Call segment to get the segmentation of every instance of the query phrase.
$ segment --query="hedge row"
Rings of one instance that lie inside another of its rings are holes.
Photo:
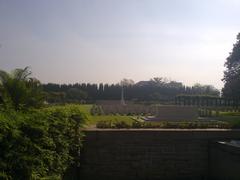
[[[220,128],[224,129],[233,128],[240,128],[240,125],[236,126],[237,125],[234,126],[231,124],[227,122],[217,121],[212,121],[207,122],[203,121],[185,121],[173,122],[169,121],[153,122],[145,122],[135,121],[132,123],[130,123],[130,124],[124,121],[118,121],[114,122],[108,121],[98,121],[95,127],[104,129],[109,128],[115,129],[126,128],[137,128],[135,129],[144,128],[168,128],[187,129],[196,129],[215,128]]]

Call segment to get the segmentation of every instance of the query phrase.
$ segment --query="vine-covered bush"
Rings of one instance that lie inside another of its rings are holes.
[[[4,110],[0,111],[0,179],[17,179],[21,180],[36,179],[61,179],[68,169],[79,166],[79,159],[81,143],[81,139],[83,135],[80,131],[84,123],[86,116],[77,108],[73,106],[62,107],[54,107],[37,110],[30,110],[26,112],[19,112],[12,110]]]

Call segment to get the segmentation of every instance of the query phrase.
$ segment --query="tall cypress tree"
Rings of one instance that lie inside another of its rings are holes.
[[[222,90],[223,96],[227,98],[240,99],[240,32],[237,36],[237,40],[235,44],[233,46],[232,52],[230,53],[228,58],[226,60],[225,65],[226,69],[224,72],[224,76],[223,80],[224,82],[224,86]]]

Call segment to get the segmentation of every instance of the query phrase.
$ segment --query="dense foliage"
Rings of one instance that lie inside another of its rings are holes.
[[[84,114],[75,106],[66,106],[64,107],[55,107],[38,110],[33,110],[26,112],[19,112],[12,110],[4,110],[0,112],[0,179],[18,179],[22,180],[47,178],[48,179],[59,179],[64,176],[68,169],[79,166],[79,150],[80,150],[82,134],[80,130],[86,118]]]
[[[226,69],[224,72],[224,79],[223,77],[224,84],[224,88],[222,89],[223,95],[223,96],[228,98],[239,99],[240,101],[240,32],[237,36],[237,41],[234,45],[232,51],[227,59],[226,63],[225,64]]]
[[[60,179],[69,177],[69,174],[75,175],[72,173],[68,173],[79,166],[80,162],[80,151],[82,134],[80,130],[83,126],[86,116],[78,107],[69,105],[68,106],[43,108],[44,95],[40,83],[37,79],[30,77],[31,73],[28,67],[21,69],[16,69],[11,73],[0,70],[0,158],[0,179],[17,179],[21,180],[40,179]]]
[[[22,69],[16,69],[10,73],[8,73],[2,70],[0,70],[0,93],[2,104],[4,104],[5,108],[7,106],[16,110],[26,109],[30,107],[40,107],[42,104],[44,99],[42,90],[40,82],[35,78],[31,77],[30,78],[31,72],[27,66],[26,68]]]
[[[125,100],[144,101],[173,101],[175,96],[180,94],[203,95],[219,96],[219,91],[211,85],[204,85],[196,84],[192,87],[188,87],[179,82],[167,80],[163,78],[154,78],[148,81],[141,81],[135,84],[130,80],[122,82],[119,84],[90,84],[61,84],[63,85],[50,83],[43,85],[43,89],[48,93],[47,101],[51,103],[66,102],[79,102],[84,101],[93,102],[97,100],[119,100],[121,96],[121,90],[123,85],[124,91]]]

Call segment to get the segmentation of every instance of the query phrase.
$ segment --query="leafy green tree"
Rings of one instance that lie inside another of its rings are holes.
[[[2,70],[0,70],[0,89],[3,102],[4,105],[13,107],[16,110],[18,110],[30,107],[39,107],[43,103],[43,99],[44,99],[41,87],[40,81],[30,76],[32,74],[28,66],[23,69],[16,69],[9,73]]]
[[[66,95],[66,93],[64,92],[56,92],[48,91],[50,92],[45,92],[46,94],[46,101],[49,103],[65,103]]]
[[[237,40],[235,44],[234,43],[232,51],[230,54],[225,63],[226,70],[224,72],[224,76],[223,80],[224,82],[224,86],[222,90],[223,96],[229,98],[240,99],[240,32],[237,36]]]
[[[79,102],[83,101],[81,100],[86,100],[87,96],[87,93],[80,89],[76,88],[70,88],[69,90],[68,88],[67,95],[66,93],[67,98],[71,100],[75,100]]]
[[[209,85],[204,85],[197,83],[192,87],[193,94],[204,95],[217,96],[221,95],[220,94],[219,90],[214,87],[215,86]]]

